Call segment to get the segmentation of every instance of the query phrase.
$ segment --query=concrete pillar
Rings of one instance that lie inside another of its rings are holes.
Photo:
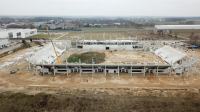
[[[158,77],[158,65],[157,67],[157,71],[156,69],[157,74],[156,74]]]
[[[118,67],[118,78],[119,76],[119,72],[120,72],[119,68],[119,64]]]
[[[146,67],[144,65],[144,78],[146,75]]]
[[[38,74],[37,67],[36,65],[35,67],[35,75],[37,75]]]
[[[94,71],[94,67],[92,63],[92,77],[93,79]]]
[[[82,76],[82,70],[80,65],[79,68],[79,75]]]
[[[44,66],[42,61],[42,77],[44,74]]]
[[[132,69],[132,62],[131,65],[131,76],[133,76]]]
[[[65,64],[67,72],[67,77],[68,75],[68,71],[67,62],[66,65]]]
[[[31,68],[31,63],[29,63],[28,69],[30,72]]]
[[[105,72],[107,72],[106,68],[106,64],[105,67],[104,72],[106,77],[107,73]]]
[[[69,74],[69,69],[67,69],[67,78]]]
[[[55,66],[53,64],[53,74],[55,77]]]
[[[186,71],[186,75],[188,79],[189,77],[188,71],[190,70]]]
[[[169,76],[173,75],[172,74],[172,67],[170,67],[170,72]]]
[[[94,71],[94,59],[92,57],[92,77],[93,79]]]

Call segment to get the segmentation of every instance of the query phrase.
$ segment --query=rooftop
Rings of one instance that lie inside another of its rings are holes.
[[[161,30],[174,30],[172,29],[177,30],[187,30],[196,29],[200,29],[200,25],[155,25],[155,28]]]
[[[161,48],[156,50],[155,53],[156,55],[160,57],[169,64],[173,64],[182,59],[187,56],[186,55],[186,54],[182,52],[181,52],[178,50],[169,46],[165,46]]]

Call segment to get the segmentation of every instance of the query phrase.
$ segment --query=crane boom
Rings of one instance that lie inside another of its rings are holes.
[[[55,51],[56,59],[56,64],[61,64],[61,60],[59,55],[58,55],[56,51],[55,46],[51,38],[51,36],[48,29],[48,25],[46,28],[48,34],[50,38],[49,38],[51,43],[53,47],[54,53]]]

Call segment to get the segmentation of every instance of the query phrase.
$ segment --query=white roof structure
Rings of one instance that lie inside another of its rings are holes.
[[[165,46],[161,48],[156,50],[155,53],[155,54],[161,58],[169,64],[172,65],[176,64],[176,61],[177,63],[180,59],[181,60],[186,57],[186,54],[181,52],[178,50],[169,46]]]
[[[200,25],[155,25],[155,29],[160,30],[200,30]]]
[[[126,41],[124,42],[130,41],[134,41],[132,40],[82,40],[80,41],[88,42],[92,42],[105,41],[106,42],[107,41],[112,42],[112,41],[116,42],[117,41]]]

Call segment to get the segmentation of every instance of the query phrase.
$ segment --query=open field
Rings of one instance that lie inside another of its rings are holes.
[[[105,32],[110,32],[125,31],[131,31],[129,32],[136,31],[146,31],[155,29],[152,27],[148,27],[139,29],[135,28],[126,28],[112,27],[106,27],[108,28],[105,27],[103,28],[82,28],[82,31],[87,32],[102,32],[100,31]]]
[[[106,52],[106,61],[103,63],[108,64],[124,64],[128,63],[137,64],[146,64],[150,63],[153,64],[151,63],[162,64],[166,64],[166,63],[152,53],[150,53],[139,51],[132,51],[134,52],[128,51],[114,51],[112,52]]]
[[[46,33],[40,33],[31,37],[32,38],[41,38],[45,39],[46,38],[53,38],[54,39],[62,35],[62,33],[55,33],[49,34],[52,36],[50,36]]]
[[[160,38],[159,36],[154,34],[153,31],[153,29],[144,29],[126,28],[86,28],[82,30],[84,31],[69,31],[67,36],[64,37],[59,39],[70,39],[74,40],[79,39],[83,39],[87,40],[91,39],[98,40],[103,40],[108,39],[106,40],[113,39],[145,39],[175,39],[177,38],[166,36]]]
[[[119,94],[113,94],[107,90],[100,90],[102,91],[80,90],[69,90],[64,92],[60,92],[53,94],[48,94],[42,93],[33,95],[29,95],[20,93],[11,93],[7,92],[3,93],[0,93],[0,112],[39,112],[43,111],[48,112],[66,112],[64,111],[71,112],[111,112],[146,112],[150,111],[157,112],[198,112],[200,108],[200,101],[199,103],[200,98],[199,93],[197,93],[186,91],[181,90],[183,95],[184,94],[187,96],[174,96],[166,97],[160,96],[160,97],[148,95],[140,96],[130,94],[135,90],[128,89],[110,90],[111,91]],[[120,92],[122,91],[127,91],[124,93]],[[137,90],[140,91],[147,91],[145,90]],[[167,92],[171,93],[170,90]],[[159,95],[159,91],[157,94]],[[151,92],[153,91],[148,91]]]
[[[81,31],[52,31],[50,32],[52,40],[64,34],[66,36],[59,38],[60,40],[65,39],[78,40],[82,39],[89,40],[94,39],[92,40],[97,40],[122,39],[139,39],[143,40],[156,39],[161,39],[166,40],[173,39],[177,40],[178,39],[188,39],[191,34],[191,32],[190,31],[186,32],[184,30],[184,33],[180,31],[173,31],[173,35],[175,35],[176,34],[179,38],[169,36],[169,35],[160,36],[156,34],[154,34],[153,28],[142,29],[128,28],[83,28],[83,30]],[[33,36],[33,38],[49,38],[48,34],[46,32],[44,33],[40,33],[37,35]],[[195,34],[199,34],[200,32],[198,31],[194,31]]]

